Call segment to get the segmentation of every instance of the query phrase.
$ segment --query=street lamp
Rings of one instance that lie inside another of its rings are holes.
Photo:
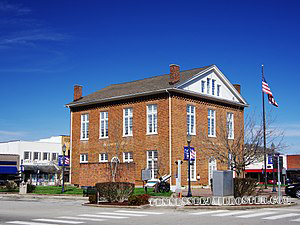
[[[191,197],[192,196],[191,189],[191,179],[190,168],[191,154],[190,149],[191,137],[189,133],[188,133],[187,137],[188,149],[188,155],[189,153],[188,162],[188,192],[187,197]]]
[[[62,174],[62,193],[64,193],[64,176],[65,162],[65,155],[66,151],[66,147],[65,143],[62,147],[63,156],[63,160],[61,161],[63,161]]]

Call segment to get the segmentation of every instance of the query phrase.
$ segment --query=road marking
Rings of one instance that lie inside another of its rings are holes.
[[[283,218],[296,216],[300,215],[300,214],[294,213],[287,213],[289,214],[285,214],[273,216],[262,218],[263,219],[273,220]]]
[[[210,214],[222,212],[227,212],[230,210],[215,210],[211,211],[204,211],[193,213],[190,214],[197,215],[201,215]]]
[[[217,217],[221,216],[219,217],[224,216],[229,216],[241,214],[249,213],[253,213],[253,211],[249,211],[243,210],[244,211],[241,211],[227,212],[213,215],[211,216],[219,216]]]
[[[102,221],[105,221],[105,219],[101,219],[91,218],[85,218],[77,217],[63,216],[59,216],[61,217],[57,217],[55,218],[68,219],[78,220],[93,221],[100,221],[98,222]]]
[[[123,210],[118,210],[114,212],[129,213],[134,213],[141,214],[145,214],[160,215],[165,213],[156,212],[142,211],[137,211]]]
[[[66,220],[65,220],[49,219],[32,219],[35,221],[50,222],[64,223],[71,224],[80,224],[85,222],[74,221]]]
[[[137,214],[122,213],[108,212],[100,212],[96,214],[112,215],[119,216],[131,216],[142,217],[147,215]]]
[[[264,212],[260,213],[256,213],[248,215],[244,215],[238,216],[236,217],[243,218],[249,218],[261,216],[273,214],[278,213],[276,212]]]
[[[104,215],[85,214],[82,214],[77,216],[86,217],[92,217],[103,218],[118,219],[125,219],[129,217],[112,216]]]
[[[29,225],[58,225],[60,224],[56,224],[50,223],[52,224],[46,223],[40,223],[32,222],[18,221],[9,221],[11,222],[7,222],[5,223],[14,224]]]

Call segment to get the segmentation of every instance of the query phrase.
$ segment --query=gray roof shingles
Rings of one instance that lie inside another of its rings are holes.
[[[102,99],[107,99],[115,97],[134,94],[159,90],[170,88],[172,88],[177,85],[183,83],[191,78],[200,72],[210,67],[211,66],[205,66],[205,67],[182,71],[180,73],[180,82],[173,85],[169,83],[170,79],[170,74],[166,74],[143,79],[130,82],[127,82],[118,84],[114,84],[106,87],[86,96],[84,96],[80,99],[72,102],[67,105],[79,104],[86,102],[93,102],[98,101]]]

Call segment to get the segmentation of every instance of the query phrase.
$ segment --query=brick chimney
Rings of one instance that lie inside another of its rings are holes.
[[[180,81],[180,66],[175,64],[170,64],[170,79],[169,83],[172,84],[174,84]]]
[[[79,100],[82,96],[82,86],[78,85],[74,85],[74,101]]]
[[[234,88],[240,93],[241,93],[241,88],[240,84],[233,84]]]

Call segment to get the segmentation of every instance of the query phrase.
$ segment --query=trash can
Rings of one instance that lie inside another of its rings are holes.
[[[19,194],[27,194],[27,183],[23,182],[21,182],[19,186]]]

